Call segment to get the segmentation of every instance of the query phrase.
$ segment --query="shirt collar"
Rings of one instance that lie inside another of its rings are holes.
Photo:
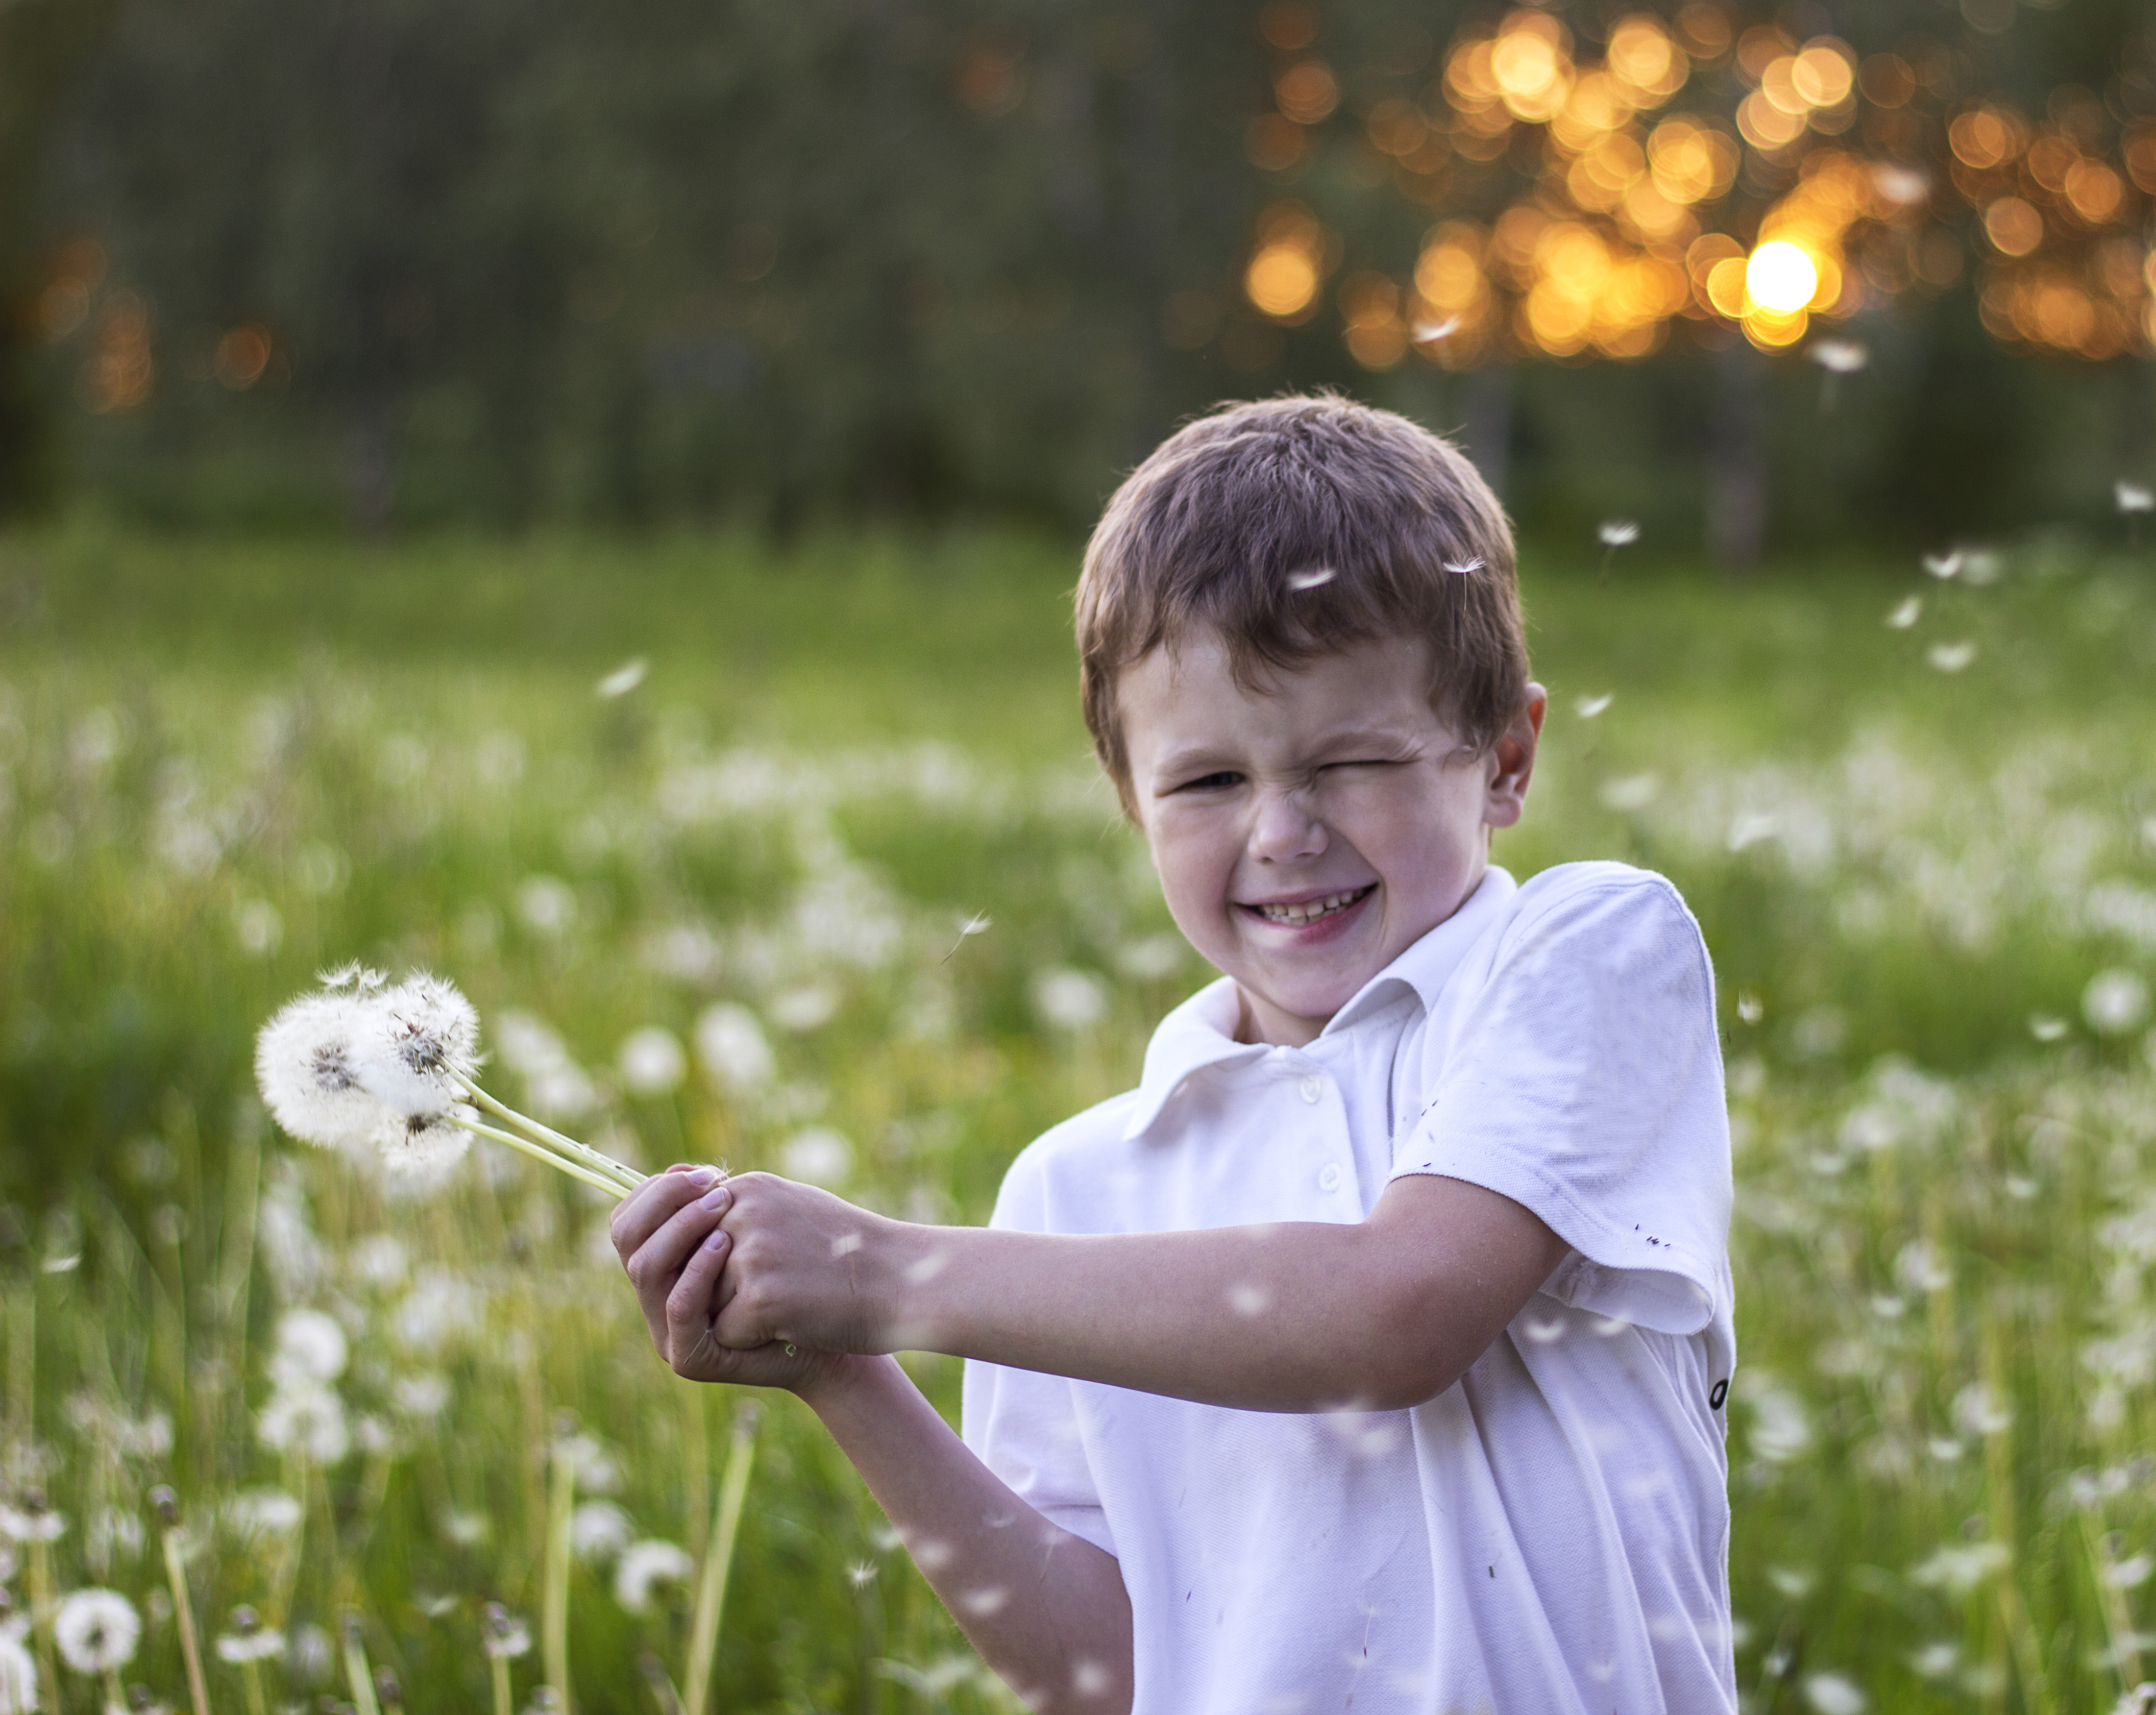
[[[1126,1140],[1134,1139],[1148,1128],[1170,1099],[1189,1077],[1209,1066],[1260,1059],[1277,1050],[1269,1044],[1242,1044],[1234,1039],[1241,1007],[1233,980],[1224,976],[1183,1002],[1163,1019],[1148,1045],[1137,1101],[1123,1129]],[[1332,1036],[1394,1002],[1404,986],[1428,1009],[1457,967],[1518,889],[1509,873],[1492,865],[1466,901],[1373,978],[1327,1023],[1321,1036]]]

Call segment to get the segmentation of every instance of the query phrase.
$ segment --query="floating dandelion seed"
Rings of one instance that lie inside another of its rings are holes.
[[[1636,521],[1618,518],[1604,521],[1598,527],[1597,536],[1605,550],[1598,579],[1598,583],[1606,583],[1616,551],[1637,541],[1641,529]]]
[[[1902,630],[1911,629],[1920,617],[1922,608],[1922,598],[1912,595],[1905,598],[1891,611],[1884,622],[1889,628]]]
[[[993,919],[986,913],[978,913],[963,919],[957,926],[957,938],[940,963],[947,963],[968,939],[983,933],[993,927]]]
[[[1763,1018],[1764,1008],[1763,1000],[1757,995],[1748,991],[1739,993],[1737,1003],[1737,1011],[1741,1020],[1747,1024],[1756,1024]]]
[[[2048,1043],[2058,1041],[2066,1035],[2069,1026],[2065,1019],[2045,1014],[2032,1014],[2028,1020],[2028,1027],[2032,1036],[2039,1042]]]
[[[618,699],[633,691],[644,681],[649,670],[649,660],[642,656],[629,660],[599,680],[596,687],[596,694],[603,700]]]
[[[1819,408],[1823,414],[1832,411],[1836,403],[1840,378],[1862,370],[1869,362],[1870,352],[1861,342],[1848,339],[1831,338],[1817,341],[1809,348],[1806,356],[1823,371]]]
[[[878,1568],[871,1562],[863,1560],[854,1563],[848,1567],[848,1576],[850,1582],[855,1588],[862,1588],[873,1582],[878,1574]]]
[[[2156,509],[2156,494],[2149,487],[2122,480],[2115,483],[2114,490],[2116,508],[2128,521],[2129,548],[2138,550],[2138,531],[2140,516]]]
[[[1943,581],[1953,578],[1963,568],[1964,556],[1958,550],[1940,555],[1924,555],[1921,560],[1924,568],[1933,578]]]
[[[1957,674],[1966,669],[1975,659],[1977,650],[1974,641],[1963,640],[1958,643],[1933,644],[1927,652],[1927,660],[1934,669],[1943,674]]]
[[[1286,579],[1291,591],[1301,592],[1322,586],[1334,580],[1337,574],[1332,567],[1316,567],[1291,573]]]
[[[2102,1035],[2122,1035],[2136,1029],[2147,1019],[2150,1008],[2149,986],[2138,973],[2126,969],[2114,968],[2101,972],[2091,979],[2082,995],[2082,1010],[2092,1030]]]
[[[1480,557],[1471,558],[1462,562],[1443,562],[1444,569],[1448,573],[1455,575],[1466,576],[1471,575],[1483,569],[1486,562]]]
[[[1576,712],[1579,719],[1590,720],[1596,718],[1610,706],[1614,700],[1614,694],[1604,694],[1598,696],[1581,698],[1576,705]]]
[[[1411,338],[1416,345],[1431,344],[1447,338],[1457,331],[1461,324],[1461,319],[1456,315],[1437,322],[1417,321],[1411,328]]]

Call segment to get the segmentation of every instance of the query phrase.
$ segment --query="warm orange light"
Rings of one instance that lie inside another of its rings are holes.
[[[1797,93],[1812,107],[1835,107],[1848,98],[1854,83],[1854,71],[1845,49],[1838,43],[1825,40],[1814,42],[1795,58],[1789,77]]]
[[[1365,125],[1373,146],[1386,155],[1399,157],[1414,154],[1429,137],[1429,126],[1420,110],[1414,103],[1394,97],[1381,102],[1372,110]]]
[[[1747,141],[1760,150],[1771,151],[1794,141],[1806,129],[1805,121],[1779,108],[1763,89],[1753,92],[1739,105],[1737,118],[1739,131]]]
[[[1728,189],[1737,166],[1736,151],[1726,136],[1686,118],[1676,116],[1657,126],[1648,140],[1647,155],[1656,191],[1672,203],[1686,205],[1717,198]]]
[[[1794,74],[1798,63],[1794,55],[1785,55],[1771,61],[1762,72],[1758,93],[1784,115],[1801,119],[1813,105],[1797,87]]]
[[[2042,218],[2029,203],[2019,198],[2009,197],[1994,201],[1984,210],[1984,223],[1989,240],[2004,254],[2016,257],[2027,255],[2040,245],[2045,234]]]
[[[1245,278],[1245,289],[1249,300],[1261,313],[1278,320],[1293,319],[1309,309],[1316,295],[1319,280],[1317,264],[1306,247],[1291,242],[1275,242],[1261,247],[1249,262]]]
[[[2018,119],[1994,108],[1979,108],[1958,115],[1948,127],[1948,141],[1954,156],[1966,165],[1983,171],[1999,166],[2019,154],[2025,137]]]
[[[1549,120],[1563,104],[1570,90],[1573,72],[1561,25],[1544,13],[1515,14],[1492,46],[1488,68],[1503,104],[1517,119],[1538,123]]]
[[[1744,272],[1744,287],[1753,304],[1778,316],[1788,316],[1801,311],[1810,302],[1820,285],[1820,271],[1815,258],[1802,247],[1787,240],[1772,240],[1759,245],[1748,258]]]
[[[1331,69],[1322,61],[1308,59],[1284,70],[1276,82],[1276,97],[1281,113],[1293,122],[1304,125],[1317,124],[1330,115],[1339,103],[1338,86]]]
[[[2066,173],[2063,191],[2076,213],[2090,223],[2100,225],[2110,219],[2118,211],[2124,198],[2124,186],[2117,174],[2102,162],[2085,160],[2077,162]]]
[[[234,391],[244,391],[259,381],[267,367],[273,345],[268,331],[255,324],[245,324],[228,331],[220,337],[213,357],[213,370],[220,383]]]
[[[1634,90],[1650,99],[1640,105],[1657,105],[1681,89],[1690,69],[1686,57],[1669,37],[1660,20],[1649,14],[1635,14],[1620,20],[1609,33],[1605,61],[1611,73]]]

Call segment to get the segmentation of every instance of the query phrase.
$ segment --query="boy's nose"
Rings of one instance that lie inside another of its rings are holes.
[[[1249,846],[1253,855],[1263,860],[1281,863],[1301,861],[1322,855],[1327,845],[1327,834],[1310,795],[1301,789],[1261,792],[1257,801]]]

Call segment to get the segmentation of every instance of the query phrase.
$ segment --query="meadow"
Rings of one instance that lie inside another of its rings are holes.
[[[587,1715],[678,1708],[705,1575],[731,1547],[709,1707],[793,1714],[1009,1708],[802,1409],[678,1382],[656,1360],[605,1239],[603,1199],[483,1144],[441,1185],[389,1181],[278,1136],[251,1094],[253,1032],[318,969],[350,959],[450,974],[481,1008],[500,1092],[624,1159],[776,1168],[912,1219],[983,1221],[1007,1160],[1047,1124],[1134,1082],[1152,1022],[1208,974],[1176,937],[1077,721],[1066,615],[1074,549],[1017,535],[413,541],[396,546],[145,537],[87,523],[0,540],[0,1706],[92,1711],[122,1682],[137,1708],[192,1707],[177,1589],[200,1630],[203,1694],[219,1711],[545,1709],[550,1672]],[[2041,536],[1946,559],[1791,564],[1735,583],[1650,552],[1529,551],[1522,578],[1552,713],[1528,819],[1497,850],[1514,872],[1613,855],[1671,874],[1698,912],[1717,963],[1736,1152],[1740,1365],[1729,1403],[1738,1671],[1748,1710],[2107,1712],[2156,1667],[2156,553]],[[51,1624],[65,1596],[114,1589],[142,1622],[128,1661],[85,1674]],[[909,1365],[954,1415],[959,1366],[932,1355]]]

